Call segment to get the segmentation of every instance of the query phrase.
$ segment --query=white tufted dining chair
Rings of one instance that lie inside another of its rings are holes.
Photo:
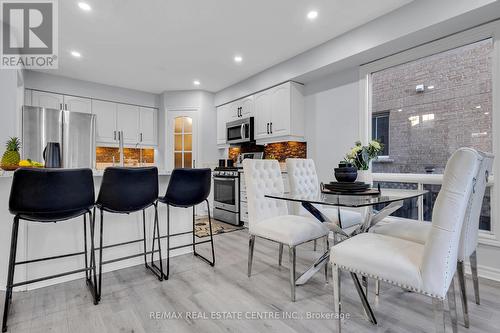
[[[492,171],[494,155],[480,152],[482,159],[476,179],[474,187],[470,197],[461,232],[458,255],[457,268],[465,327],[469,327],[468,305],[467,300],[464,267],[464,262],[469,257],[475,295],[476,304],[480,304],[478,275],[477,272],[477,260],[476,251],[478,243],[479,222],[483,200],[487,185],[488,177]],[[423,244],[428,239],[432,224],[428,222],[404,219],[391,219],[389,218],[374,226],[371,230],[372,232],[408,240]],[[375,287],[378,293],[379,286]]]
[[[290,189],[290,194],[309,199],[317,199],[320,194],[320,186],[314,161],[313,159],[287,158],[286,163]],[[329,207],[320,207],[316,206],[330,221],[342,228],[348,228],[361,223],[361,214],[355,211],[345,210],[339,212],[337,208]],[[311,214],[300,205],[300,203],[293,203],[293,213],[299,215],[310,216]]]
[[[254,245],[256,237],[267,239],[289,247],[290,265],[291,300],[295,302],[295,288],[296,276],[295,272],[296,260],[296,246],[320,238],[325,238],[326,244],[329,230],[326,226],[313,218],[288,214],[288,209],[285,201],[266,198],[265,194],[274,194],[278,195],[284,193],[284,186],[280,168],[277,160],[258,160],[244,159],[243,166],[247,190],[249,221],[249,235],[248,276],[251,276]]]
[[[481,160],[481,156],[474,150],[469,148],[460,148],[450,158],[445,168],[442,187],[437,197],[433,212],[431,230],[424,244],[390,236],[373,233],[363,233],[346,240],[332,247],[330,259],[332,264],[333,276],[335,313],[340,317],[341,313],[340,292],[340,270],[344,270],[380,280],[416,292],[432,297],[435,312],[436,330],[444,333],[444,300],[448,298],[453,331],[457,332],[456,309],[454,287],[453,281],[455,273],[462,227],[468,204],[470,194],[473,189],[474,179],[477,175]],[[338,333],[341,328],[341,319],[336,320]]]

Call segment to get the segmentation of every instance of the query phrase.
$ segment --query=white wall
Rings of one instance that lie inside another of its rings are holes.
[[[22,76],[18,74],[17,70],[4,70],[0,70],[0,113],[2,121],[0,123],[0,154],[3,154],[4,149],[4,144],[9,137],[19,136],[18,128],[19,122],[19,112],[17,112],[19,107],[18,102],[18,84],[22,86]]]
[[[33,71],[25,71],[25,88],[34,89],[64,94],[105,100],[151,107],[160,108],[160,96],[156,94],[118,87],[80,80]]]
[[[324,182],[333,180],[333,170],[344,157],[347,151],[353,146],[355,141],[359,139],[359,72],[356,67],[348,70],[316,80],[305,85],[306,132],[307,148],[308,157],[314,159],[320,181]]]
[[[497,18],[500,11],[500,2],[492,0],[418,0],[380,17],[364,25],[259,73],[234,85],[217,92],[215,100],[217,106],[288,80],[296,80],[300,82],[307,82],[316,77],[354,67],[447,35],[484,23]]]

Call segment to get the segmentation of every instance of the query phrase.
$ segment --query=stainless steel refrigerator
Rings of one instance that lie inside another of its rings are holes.
[[[22,153],[23,159],[28,159],[43,162],[43,151],[48,142],[58,142],[61,147],[61,153],[62,167],[67,168],[94,168],[95,164],[95,115],[90,114],[27,106],[23,106],[22,119]]]

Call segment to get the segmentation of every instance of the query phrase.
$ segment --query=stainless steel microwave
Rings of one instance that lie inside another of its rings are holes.
[[[229,144],[236,144],[250,142],[254,141],[254,117],[249,117],[247,118],[240,119],[226,123],[226,142]]]

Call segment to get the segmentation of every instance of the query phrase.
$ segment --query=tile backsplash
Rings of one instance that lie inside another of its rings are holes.
[[[288,158],[307,158],[307,142],[285,141],[287,142],[281,142],[268,144],[264,146],[258,145],[243,145],[240,147],[230,147],[228,154],[229,159],[236,161],[238,156],[240,153],[255,152],[264,152],[264,159],[276,159],[280,162],[284,162]]]
[[[153,148],[124,148],[124,166],[141,166],[154,165],[155,162],[154,157],[155,156]],[[114,157],[114,162],[117,166],[119,163],[119,149],[112,147],[96,147],[96,169],[103,169],[109,166],[113,166],[113,159]]]

